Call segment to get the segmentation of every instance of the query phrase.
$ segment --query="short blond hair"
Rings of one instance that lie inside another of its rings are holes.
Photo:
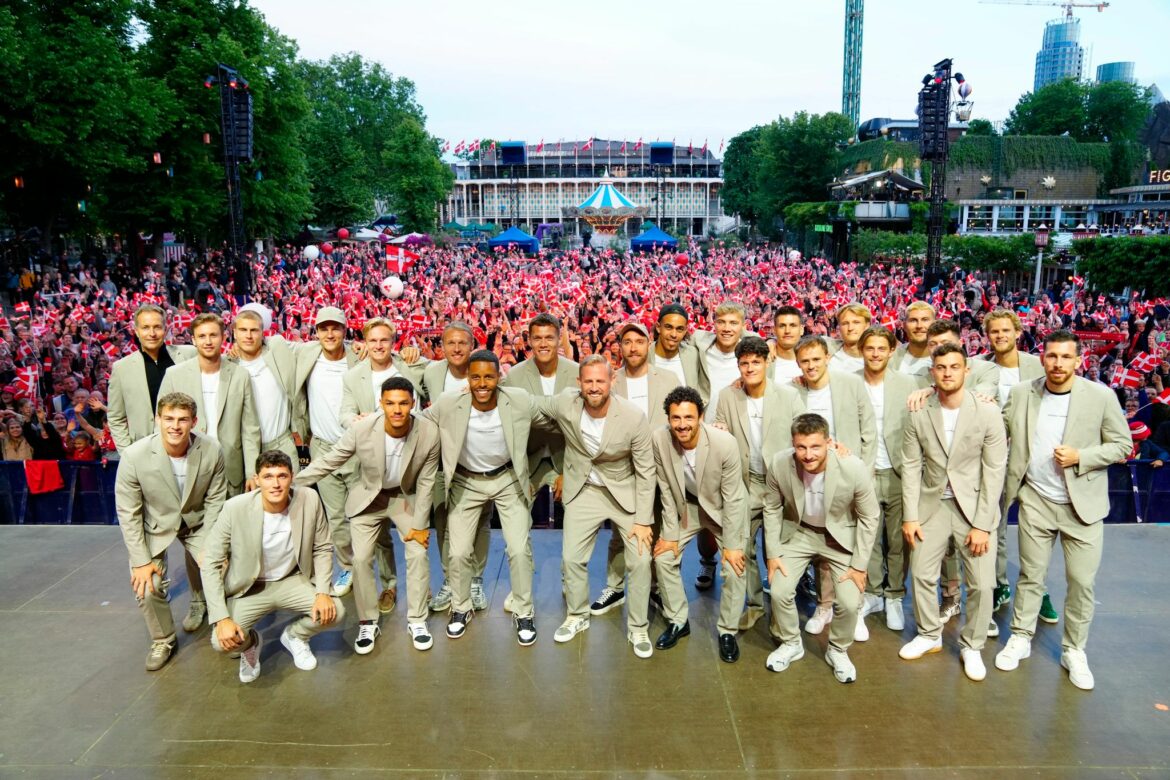
[[[366,321],[362,328],[363,339],[367,338],[371,330],[376,327],[386,327],[390,330],[392,339],[396,334],[396,329],[393,323],[389,320],[383,317],[375,317]]]
[[[999,308],[989,312],[984,316],[982,324],[984,332],[986,335],[992,321],[1000,319],[1010,319],[1014,327],[1017,332],[1023,332],[1023,325],[1017,313],[1009,309]]]
[[[715,317],[717,318],[724,315],[733,313],[737,314],[746,321],[746,308],[741,304],[734,301],[722,301],[715,309]]]
[[[937,317],[937,313],[935,308],[927,302],[922,300],[917,300],[910,303],[907,307],[905,311],[907,318],[912,311],[925,310],[929,311],[932,316]]]
[[[849,313],[862,318],[867,325],[872,322],[873,315],[871,311],[864,305],[858,302],[851,302],[840,307],[835,314],[835,320],[839,324],[841,316],[844,314]]]

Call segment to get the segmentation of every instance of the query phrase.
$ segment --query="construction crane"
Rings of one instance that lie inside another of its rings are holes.
[[[1065,9],[1065,17],[1072,20],[1074,8],[1096,8],[1098,12],[1102,12],[1110,6],[1110,2],[1090,2],[1084,3],[1080,2],[1043,0],[979,0],[984,4],[1026,5],[1041,6],[1057,6]]]
[[[856,133],[860,118],[860,102],[862,59],[862,33],[864,0],[846,0],[842,95],[842,113],[849,118]]]

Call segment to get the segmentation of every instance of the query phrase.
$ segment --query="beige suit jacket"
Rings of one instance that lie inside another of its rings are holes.
[[[977,400],[971,390],[965,390],[951,447],[947,448],[941,408],[937,396],[931,396],[923,409],[909,413],[905,428],[902,452],[902,478],[904,522],[927,523],[939,509],[945,488],[950,484],[955,500],[967,522],[975,528],[989,532],[994,531],[1000,520],[999,501],[1003,487],[1007,454],[1006,433],[998,405]]]
[[[1077,377],[1072,387],[1063,444],[1079,450],[1079,464],[1064,469],[1065,480],[1071,503],[1079,519],[1087,524],[1101,521],[1109,512],[1107,467],[1129,456],[1132,446],[1132,439],[1125,417],[1113,392],[1105,386]],[[1013,387],[1003,414],[1010,440],[1004,505],[1011,506],[1025,480],[1032,452],[1032,439],[1037,429],[1039,408],[1045,392],[1045,381],[1043,377]]]
[[[534,397],[523,389],[498,387],[497,406],[508,452],[511,458],[511,469],[519,484],[526,501],[531,501],[527,483],[529,471],[527,453],[532,423],[539,415],[534,405]],[[441,395],[422,415],[437,424],[441,449],[442,477],[448,494],[463,448],[471,413],[471,393],[450,393]]]
[[[778,452],[791,446],[791,427],[794,417],[805,411],[804,401],[792,385],[785,384],[779,385],[769,381],[766,386],[764,396],[761,452],[765,467]],[[741,473],[746,486],[750,478],[750,449],[751,433],[747,395],[742,388],[729,388],[720,393],[716,414],[716,422],[725,426],[735,439],[741,459]]]
[[[372,414],[346,429],[341,439],[325,454],[317,458],[293,479],[296,484],[313,485],[326,476],[335,472],[356,456],[358,481],[349,487],[344,513],[351,518],[359,515],[374,502],[382,490],[386,469],[386,447],[385,418],[383,414]],[[439,461],[439,429],[433,422],[416,415],[406,439],[401,458],[400,488],[414,517],[414,529],[422,530],[428,528]]]
[[[657,369],[650,365],[648,375],[648,419],[652,430],[667,424],[667,417],[664,406],[665,397],[680,384],[678,378],[672,371]],[[628,391],[626,370],[622,368],[615,373],[611,392],[628,399]]]
[[[258,489],[230,499],[224,506],[219,520],[208,535],[201,566],[209,620],[212,625],[230,616],[225,599],[247,592],[261,575],[262,565],[264,507]],[[331,585],[333,544],[328,520],[319,498],[315,492],[306,488],[291,490],[288,510],[297,569],[313,583],[317,594],[329,595]]]
[[[153,434],[129,446],[122,452],[116,477],[115,492],[116,510],[132,568],[145,565],[170,545],[184,526],[194,533],[203,534],[216,522],[227,494],[224,462],[219,444],[205,437],[194,434],[187,456],[187,476],[185,488],[181,494],[160,434]]]
[[[900,475],[902,468],[902,448],[904,437],[904,431],[909,412],[907,406],[907,397],[919,388],[916,378],[896,371],[888,367],[883,378],[883,407],[882,438],[893,470]]]
[[[723,529],[723,546],[733,550],[746,550],[748,531],[746,491],[740,465],[740,454],[734,438],[731,434],[700,422],[701,428],[696,451],[695,480],[698,493],[695,497],[701,510]],[[658,484],[663,505],[661,539],[678,542],[682,528],[697,527],[701,518],[690,516],[684,476],[684,456],[669,427],[662,426],[655,429],[651,435]]]
[[[295,363],[293,387],[294,387],[293,410],[293,427],[305,443],[311,442],[312,434],[310,423],[307,392],[310,377],[322,352],[321,344],[317,340],[301,343],[285,342],[294,355]],[[346,344],[345,357],[348,368],[352,368],[359,362],[357,357]],[[269,342],[275,342],[278,337],[271,337]]]
[[[824,487],[825,527],[834,540],[850,553],[850,568],[866,572],[873,546],[880,526],[880,510],[868,465],[855,456],[841,457],[830,449],[826,465]],[[778,453],[768,462],[763,520],[766,558],[782,558],[782,549],[804,521],[805,503],[804,483],[792,447]]]
[[[535,403],[541,414],[536,424],[541,427],[557,426],[565,438],[564,475],[562,499],[566,504],[579,494],[588,480],[591,471],[595,471],[616,502],[628,513],[634,515],[635,524],[650,525],[656,480],[654,461],[648,420],[637,407],[624,398],[611,394],[599,450],[595,455],[590,455],[581,432],[580,421],[585,404],[579,390],[571,389],[550,398],[536,398]]]
[[[1017,352],[1018,356],[1019,383],[1025,383],[1045,376],[1042,360],[1038,356],[1023,352]]]
[[[680,344],[678,356],[681,361],[686,386],[699,388],[699,352],[693,348],[693,343],[689,337]],[[653,366],[659,358],[656,354],[656,341],[650,345],[649,361]]]
[[[421,381],[423,394],[429,403],[433,403],[443,394],[449,362],[445,359],[428,362],[424,368]]]
[[[359,362],[345,374],[343,381],[343,396],[340,420],[342,428],[348,428],[353,422],[353,417],[379,411],[379,399],[375,395],[372,384],[372,367],[368,358]],[[425,365],[420,362],[410,365],[406,364],[396,352],[392,357],[392,362],[398,373],[411,381],[415,388],[417,400],[422,394],[422,377]]]
[[[144,360],[140,350],[113,362],[108,388],[107,417],[112,437],[118,450],[123,452],[132,444],[151,435],[156,429],[156,410],[150,408],[149,389],[146,381]],[[192,345],[165,345],[175,364],[191,359],[197,353]]]
[[[539,467],[539,459],[534,457],[548,447],[552,455],[553,470],[558,475],[563,473],[564,453],[564,438],[557,430],[533,430],[528,442],[528,464],[530,476],[535,474]],[[544,393],[539,372],[534,361],[529,358],[514,366],[500,382],[501,387],[512,387],[525,390],[535,398],[543,397]],[[579,364],[563,356],[558,358],[555,379],[554,396],[567,389],[576,388],[579,374]]]
[[[863,460],[872,471],[874,466],[877,449],[877,432],[873,409],[862,379],[855,374],[829,371],[834,428],[834,440],[843,444]],[[796,390],[807,408],[808,388],[801,384],[793,384]]]
[[[258,418],[252,396],[251,381],[246,371],[233,362],[221,359],[217,396],[218,416],[215,437],[223,453],[229,493],[234,496],[242,492],[248,477],[253,474],[261,446],[261,436]],[[198,358],[174,365],[166,371],[159,395],[174,391],[184,392],[195,399],[198,405],[202,406],[202,377]],[[206,434],[209,415],[200,407],[196,431]]]
[[[991,398],[997,398],[999,390],[999,367],[994,363],[978,357],[968,357],[969,373],[964,384],[966,389],[976,392]],[[913,376],[920,388],[934,386],[933,377],[929,373],[923,376]]]

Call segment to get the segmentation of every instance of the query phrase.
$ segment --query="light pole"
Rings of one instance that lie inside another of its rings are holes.
[[[1038,251],[1033,291],[1034,297],[1039,294],[1041,287],[1041,279],[1044,249],[1048,245],[1049,237],[1049,229],[1046,224],[1041,223],[1035,230],[1034,238],[1036,247]]]

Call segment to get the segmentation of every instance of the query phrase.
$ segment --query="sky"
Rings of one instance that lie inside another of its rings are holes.
[[[452,0],[251,0],[273,26],[298,43],[302,57],[316,60],[352,50],[413,81],[431,133],[452,143],[483,137],[530,142],[595,138],[673,140],[680,144],[708,142],[712,151],[744,129],[804,110],[813,113],[840,111],[845,0],[726,0],[719,2],[640,0],[577,2],[511,0],[498,4]],[[1065,13],[1053,3],[1021,4],[1004,0],[869,0],[865,3],[861,117],[911,118],[922,78],[935,62],[950,56],[973,88],[974,116],[1001,121],[1033,83],[1034,63],[1046,22]],[[1156,83],[1170,95],[1170,61],[1164,41],[1170,26],[1170,0],[1111,0],[1108,9],[1076,8],[1091,77],[1100,63],[1133,60],[1140,84]]]

